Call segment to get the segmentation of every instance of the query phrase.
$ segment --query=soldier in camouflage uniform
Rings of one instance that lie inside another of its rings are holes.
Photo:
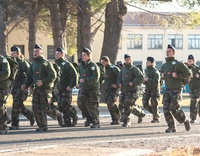
[[[197,117],[197,115],[198,113],[200,117],[200,108],[199,104],[200,100],[199,101],[200,97],[200,67],[196,65],[195,57],[193,55],[189,55],[188,57],[188,61],[186,62],[190,65],[188,67],[191,69],[192,73],[191,79],[189,83],[189,88],[191,92],[190,93],[191,98],[190,103],[190,123],[198,123],[196,119]]]
[[[14,130],[19,129],[19,114],[22,113],[29,121],[30,119],[30,124],[32,127],[35,121],[33,112],[26,108],[23,102],[27,99],[28,94],[28,90],[24,90],[24,91],[21,90],[21,86],[24,82],[26,78],[26,73],[27,73],[30,66],[29,63],[28,63],[20,58],[21,52],[20,48],[16,46],[12,46],[14,47],[11,47],[11,53],[12,57],[16,58],[16,60],[18,64],[18,71],[14,81],[13,80],[12,87],[12,91],[13,101],[11,117],[12,121],[11,127],[9,127],[10,130]]]
[[[62,112],[63,113],[64,123],[62,126],[62,127],[66,127],[75,126],[77,123],[77,118],[78,120],[76,108],[72,106],[72,90],[77,84],[78,80],[78,76],[76,70],[72,64],[68,61],[65,60],[64,57],[65,56],[64,51],[62,48],[57,48],[55,55],[55,63],[60,67],[61,71],[61,75],[57,86],[59,93],[59,100],[58,104],[60,112]],[[71,119],[73,120],[71,123]]]
[[[188,132],[190,129],[190,125],[189,121],[186,117],[185,112],[181,109],[180,105],[181,95],[181,91],[184,84],[183,83],[184,79],[190,77],[191,75],[189,68],[182,63],[176,60],[175,57],[175,49],[172,45],[168,45],[166,52],[166,62],[162,65],[161,70],[161,75],[162,79],[164,79],[166,87],[166,92],[164,93],[163,100],[163,110],[166,122],[167,122],[168,127],[169,128],[164,131],[167,133],[172,132],[176,132],[176,125],[174,119],[174,118],[180,123],[184,123],[185,127],[185,128]]]
[[[125,64],[121,71],[119,75],[119,86],[121,89],[122,87],[125,94],[124,102],[124,107],[123,122],[125,122],[121,125],[125,127],[130,127],[131,125],[130,117],[130,113],[132,113],[138,117],[138,123],[142,123],[142,119],[145,115],[143,110],[137,105],[135,103],[138,97],[138,87],[140,86],[144,79],[143,75],[139,69],[131,64],[132,60],[130,56],[126,54],[125,54],[124,58],[125,60]]]
[[[104,83],[106,91],[105,95],[106,99],[107,106],[109,111],[111,115],[112,120],[111,125],[118,125],[119,123],[120,113],[119,115],[119,110],[116,104],[114,103],[116,102],[119,95],[119,89],[117,83],[118,77],[120,70],[117,66],[111,64],[109,58],[107,56],[103,56],[101,59],[101,62],[103,66],[105,66],[106,73],[105,77],[105,81]]]
[[[160,118],[159,114],[158,105],[158,99],[160,96],[159,92],[160,74],[158,70],[154,66],[154,58],[152,57],[147,57],[147,61],[146,64],[147,66],[145,70],[145,76],[144,80],[145,88],[145,92],[144,92],[142,101],[143,103],[143,107],[153,115],[153,121],[152,119],[151,123],[159,123],[159,118]],[[149,103],[149,102],[151,98],[151,103]]]
[[[7,115],[6,106],[4,105],[4,101],[7,90],[7,88],[11,85],[11,81],[8,79],[11,73],[10,65],[9,64],[7,60],[7,59],[0,55],[0,134],[4,134],[8,133],[7,128]]]
[[[98,128],[100,127],[99,116],[99,102],[100,88],[100,84],[99,80],[100,76],[100,70],[96,63],[92,62],[91,59],[91,52],[88,48],[84,48],[82,54],[82,60],[79,67],[80,71],[79,85],[78,84],[79,89],[78,102],[78,106],[79,108],[82,112],[83,117],[86,117],[86,120],[84,125],[85,127],[90,126],[90,129],[91,128]],[[91,127],[90,125],[92,123]]]
[[[21,87],[23,91],[28,88],[31,84],[35,85],[32,102],[33,111],[36,119],[37,125],[40,127],[35,130],[38,131],[46,131],[48,130],[47,125],[47,119],[46,115],[58,120],[60,126],[62,126],[62,116],[57,110],[53,109],[50,107],[52,95],[52,88],[57,75],[56,76],[56,72],[54,69],[52,64],[46,60],[45,59],[44,60],[42,47],[36,44],[33,53],[34,61],[31,65],[26,78],[25,82]]]

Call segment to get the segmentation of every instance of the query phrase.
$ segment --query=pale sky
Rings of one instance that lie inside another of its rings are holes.
[[[184,12],[193,11],[182,7],[180,7],[176,1],[177,0],[173,0],[173,2],[167,2],[160,4],[155,8],[148,8],[142,7],[142,8],[150,11],[159,12]],[[134,11],[141,11],[143,10],[137,9],[135,8],[127,5],[128,9],[129,12]],[[199,6],[194,9],[199,10],[200,10],[200,7]],[[156,3],[158,4],[158,2],[153,2]],[[142,6],[137,6],[140,7]]]

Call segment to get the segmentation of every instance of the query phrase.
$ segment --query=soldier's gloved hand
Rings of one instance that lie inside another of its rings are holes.
[[[128,83],[130,84],[128,85],[133,86],[133,83],[131,82]]]
[[[80,79],[80,83],[84,83],[84,79]]]
[[[177,74],[178,73],[174,72],[172,73],[172,77],[177,78]]]
[[[21,90],[23,90],[23,92],[26,88],[26,85],[24,84],[22,85],[21,86]]]
[[[116,84],[112,84],[111,88],[112,87],[113,88],[117,88],[117,85]]]
[[[40,86],[44,85],[43,84],[42,80],[37,80],[36,85],[40,87]]]
[[[71,91],[72,89],[72,88],[68,86],[66,89],[66,90]]]

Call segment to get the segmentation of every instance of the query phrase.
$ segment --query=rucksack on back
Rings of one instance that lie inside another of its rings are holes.
[[[100,85],[104,83],[106,72],[105,71],[105,67],[99,62],[96,63],[100,70],[100,75],[99,82],[100,80]]]
[[[17,74],[18,70],[18,64],[15,58],[7,55],[5,56],[4,56],[7,60],[9,63],[11,71],[11,73],[8,79],[12,81],[14,80]]]

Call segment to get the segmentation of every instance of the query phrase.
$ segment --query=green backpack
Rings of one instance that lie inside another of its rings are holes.
[[[8,79],[12,81],[14,81],[18,71],[18,64],[15,58],[7,55],[3,56],[6,58],[9,63],[11,71],[11,73]]]

